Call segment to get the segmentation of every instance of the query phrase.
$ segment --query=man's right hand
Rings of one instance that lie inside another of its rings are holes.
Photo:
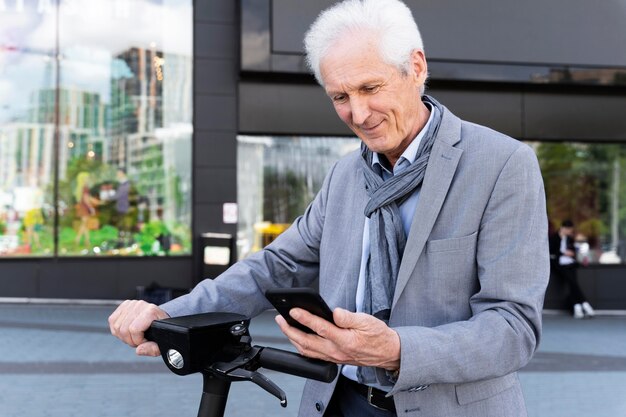
[[[157,306],[141,300],[126,300],[112,313],[108,320],[111,333],[130,346],[135,347],[137,355],[148,356],[159,356],[160,352],[158,346],[155,342],[148,341],[144,336],[144,332],[149,328],[153,321],[168,318],[168,314]]]

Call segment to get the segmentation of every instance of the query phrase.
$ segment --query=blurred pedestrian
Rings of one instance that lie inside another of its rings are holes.
[[[568,299],[574,319],[581,319],[585,317],[593,317],[595,314],[594,310],[587,300],[577,281],[577,271],[579,264],[577,260],[576,247],[574,239],[574,223],[570,220],[564,220],[557,232],[551,235],[549,240],[551,271],[552,275],[562,280],[569,289],[569,294]]]
[[[96,205],[100,204],[100,201],[91,195],[90,190],[91,180],[89,172],[80,172],[77,177],[77,184],[75,189],[76,207],[76,214],[79,219],[78,231],[75,240],[76,245],[80,245],[82,239],[84,236],[84,243],[87,248],[91,248],[90,235],[90,229],[97,229]]]

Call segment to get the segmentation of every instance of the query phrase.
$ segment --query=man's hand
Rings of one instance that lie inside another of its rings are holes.
[[[288,325],[282,316],[277,316],[276,321],[283,332],[302,355],[341,364],[378,367],[393,371],[400,367],[400,340],[399,335],[382,321],[370,315],[362,313],[353,313],[337,307],[333,313],[335,325],[300,308],[295,308],[290,311],[290,316],[313,330],[317,334],[308,334]]]
[[[169,318],[168,314],[157,306],[140,300],[126,300],[112,313],[108,320],[111,333],[130,346],[135,347],[137,355],[148,356],[159,356],[160,352],[157,344],[146,340],[143,333],[148,329],[154,320]]]

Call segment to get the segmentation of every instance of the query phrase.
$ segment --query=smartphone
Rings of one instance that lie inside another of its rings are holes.
[[[334,324],[333,317],[333,313],[318,292],[310,288],[284,288],[268,289],[265,293],[266,297],[276,309],[285,319],[289,325],[297,328],[307,333],[314,333],[314,331],[303,325],[295,320],[289,315],[289,311],[293,308],[301,308]]]

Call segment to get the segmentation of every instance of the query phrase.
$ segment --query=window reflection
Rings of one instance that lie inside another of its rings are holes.
[[[324,137],[282,137],[260,136],[238,136],[238,149],[237,176],[239,209],[238,252],[239,258],[243,258],[268,244],[294,221],[296,217],[302,214],[318,192],[327,173],[337,159],[359,147],[360,141],[354,138]]]
[[[38,256],[55,254],[55,203],[58,210],[57,253],[61,255],[157,255],[190,253],[191,195],[192,75],[192,4],[191,0],[74,0],[56,3],[25,0],[17,3],[1,2],[0,16],[0,256],[19,256],[27,253]]]
[[[46,17],[42,14],[29,12],[29,7],[37,6],[32,2],[19,2],[2,2],[0,9],[0,256],[48,256],[54,253],[54,222],[53,197],[50,193],[53,187],[54,171],[53,163],[54,147],[54,119],[53,114],[54,98],[41,93],[54,89],[56,76],[55,45],[55,27],[44,24]]]
[[[546,188],[548,215],[553,227],[557,228],[564,219],[571,219],[576,226],[576,240],[579,247],[578,257],[581,263],[600,263],[604,264],[621,263],[626,262],[626,145],[605,143],[531,142],[538,156]]]

